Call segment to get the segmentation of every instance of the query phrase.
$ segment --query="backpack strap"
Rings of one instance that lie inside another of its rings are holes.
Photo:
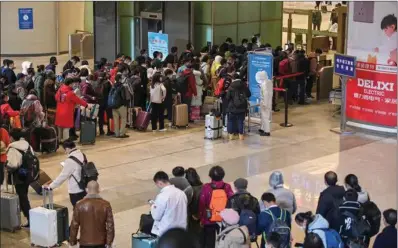
[[[67,158],[71,159],[75,162],[82,167],[83,167],[84,163],[82,162],[74,156],[70,156]],[[73,174],[73,172],[71,175],[79,186],[80,188],[80,183],[78,182],[76,178]],[[83,155],[85,164],[87,160],[86,161],[86,157],[84,153]]]
[[[237,228],[241,233],[243,236],[244,240],[243,244],[246,244],[247,240],[247,238],[245,234],[240,227],[238,228]]]

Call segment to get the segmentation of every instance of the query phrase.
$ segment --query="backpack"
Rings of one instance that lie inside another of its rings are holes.
[[[250,209],[242,209],[240,213],[239,226],[245,226],[248,228],[249,232],[250,240],[251,242],[255,242],[257,239],[257,215]]]
[[[211,213],[211,215],[209,219],[211,222],[220,222],[222,221],[222,217],[220,216],[220,212],[224,210],[226,207],[228,199],[225,189],[225,183],[222,188],[217,188],[213,183],[211,186],[212,190],[210,203],[209,205],[209,209]]]
[[[247,109],[247,100],[245,94],[242,92],[235,92],[233,96],[233,106],[237,109]]]
[[[94,163],[92,162],[87,162],[87,158],[86,158],[85,154],[83,154],[84,158],[84,161],[82,162],[78,159],[76,157],[72,156],[68,157],[71,159],[81,166],[81,178],[79,183],[72,173],[72,176],[75,180],[81,189],[85,190],[87,186],[88,182],[93,181],[91,180],[97,181],[99,173]]]
[[[368,222],[360,216],[356,216],[350,212],[348,211],[344,211],[341,213],[344,219],[344,222],[342,227],[341,228],[340,233],[341,237],[345,239],[347,241],[353,241],[360,240],[365,241],[369,236],[370,230],[370,226]]]
[[[183,94],[185,94],[188,90],[188,79],[191,74],[185,74],[187,75],[182,75],[177,78],[176,81],[178,92],[179,92]]]
[[[22,154],[22,163],[20,167],[18,169],[18,175],[21,180],[29,184],[39,179],[40,164],[39,160],[36,156],[32,150],[31,146],[30,145],[26,151],[15,149]]]
[[[362,205],[363,213],[365,217],[366,215],[366,220],[369,222],[371,230],[370,229],[369,237],[372,237],[378,233],[380,229],[381,219],[381,212],[375,203],[371,201],[368,201],[363,204]]]
[[[108,107],[114,109],[116,109],[122,106],[123,104],[123,97],[122,95],[124,87],[121,83],[120,85],[116,85],[113,87],[112,88],[109,94],[108,101]]]
[[[284,59],[283,60],[279,62],[279,66],[278,70],[279,74],[283,75],[287,75],[291,73],[290,62],[289,64],[289,59],[286,58]]]
[[[288,248],[290,243],[291,231],[289,227],[286,223],[286,218],[287,212],[285,209],[281,209],[281,214],[278,219],[277,217],[276,219],[272,212],[273,211],[267,210],[264,211],[271,216],[273,220],[273,221],[270,226],[269,231],[267,235],[273,232],[275,232],[279,234],[281,238],[281,244],[280,248]],[[266,240],[266,237],[264,237],[264,240]]]
[[[316,230],[322,230],[324,233],[326,239],[326,243],[327,247],[324,248],[344,248],[344,244],[338,232],[333,229],[328,228],[326,229],[313,229]]]

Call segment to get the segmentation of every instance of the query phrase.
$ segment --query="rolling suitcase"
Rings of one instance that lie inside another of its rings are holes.
[[[158,239],[155,237],[154,236],[142,233],[134,233],[136,234],[132,234],[132,248],[155,248],[157,244]]]
[[[90,115],[88,119],[87,116],[85,116],[82,119],[81,123],[80,121],[80,144],[84,145],[89,144],[95,144],[96,138],[96,123],[93,119],[89,118],[91,117]]]
[[[150,109],[150,104],[147,109],[147,111],[139,111],[137,116],[136,123],[136,128],[140,131],[146,131],[150,122],[151,118]]]
[[[34,189],[37,194],[41,195],[42,193],[42,186],[46,184],[50,184],[52,181],[52,180],[44,171],[40,169],[39,174],[39,179],[31,183],[30,186]]]
[[[220,117],[216,117],[216,116],[212,114],[208,114],[205,118],[205,139],[212,139],[210,140],[218,139],[222,137],[222,130],[223,126],[222,125],[222,121]]]
[[[188,105],[186,104],[181,104],[181,100],[178,96],[177,99],[175,106],[174,104],[172,110],[173,111],[172,118],[172,125],[175,127],[187,127],[188,125],[189,120],[188,115]]]
[[[43,190],[43,207],[39,207],[29,210],[30,224],[30,228],[31,244],[38,246],[49,247],[55,246],[60,244],[64,241],[68,240],[69,236],[69,223],[68,210],[66,207],[54,204],[53,203],[52,190]],[[47,195],[48,195],[49,200],[46,204]]]
[[[47,126],[42,127],[40,141],[41,149],[40,149],[42,153],[47,152],[47,153],[51,153],[56,152],[59,147],[57,135],[57,131],[55,127],[45,125]]]
[[[6,192],[1,192],[1,213],[0,226],[2,230],[6,230],[8,231],[15,232],[15,230],[19,229],[21,225],[21,215],[20,210],[19,197],[15,193],[14,185],[10,186],[12,187],[12,191],[8,193],[7,170],[5,170]],[[12,185],[13,183],[13,178],[11,175],[11,179]]]

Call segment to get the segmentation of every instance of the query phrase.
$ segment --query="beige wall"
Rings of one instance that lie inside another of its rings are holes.
[[[43,54],[55,54],[57,51],[57,19],[58,21],[58,32],[59,52],[64,52],[68,51],[68,35],[75,32],[75,30],[84,30],[85,24],[85,6],[84,2],[0,2],[1,20],[1,46],[0,54],[9,54],[13,55],[24,54],[36,55]],[[33,30],[19,30],[18,17],[18,8],[33,8]],[[56,14],[56,9],[57,3],[59,6],[59,15]]]
[[[56,32],[55,9],[55,2],[1,2],[0,10],[1,20],[1,46],[0,54],[35,54],[56,53]],[[33,8],[33,30],[20,30],[18,20],[18,8]]]
[[[59,2],[59,14],[58,18],[59,22],[59,48],[60,52],[68,51],[68,35],[75,32],[77,30],[84,30],[84,2]]]

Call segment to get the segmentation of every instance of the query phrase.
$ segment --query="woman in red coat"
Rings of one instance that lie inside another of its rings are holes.
[[[71,85],[73,83],[73,79],[67,78],[56,94],[55,98],[57,102],[56,115],[55,124],[59,129],[59,136],[60,142],[69,138],[69,129],[74,127],[74,115],[75,105],[82,105],[87,108],[87,103],[81,99],[75,94]]]

